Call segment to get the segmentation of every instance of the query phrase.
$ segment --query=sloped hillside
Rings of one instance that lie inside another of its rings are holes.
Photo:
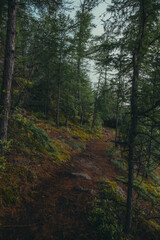
[[[68,130],[64,128],[56,129],[53,122],[46,122],[38,119],[28,114],[19,113],[16,118],[20,128],[16,128],[17,123],[10,133],[14,139],[6,156],[6,164],[2,171],[0,187],[1,195],[1,239],[14,240],[48,240],[52,239],[57,240],[77,240],[122,239],[138,239],[158,240],[160,235],[158,223],[152,220],[157,217],[158,198],[156,207],[145,196],[150,194],[152,201],[159,193],[153,182],[148,185],[145,183],[135,185],[134,199],[135,211],[133,236],[124,236],[122,229],[122,225],[124,222],[125,211],[126,193],[127,188],[125,180],[127,176],[127,163],[121,159],[119,151],[114,149],[112,141],[114,137],[113,130],[109,129],[104,130],[100,133],[92,133],[70,123]]]

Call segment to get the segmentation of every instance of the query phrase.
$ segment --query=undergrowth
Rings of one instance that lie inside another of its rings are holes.
[[[123,197],[118,193],[118,188],[116,183],[115,182],[105,181],[101,181],[100,183],[98,196],[92,203],[92,211],[91,209],[89,220],[91,224],[95,227],[97,234],[98,239],[101,240],[122,240],[126,239],[124,234],[123,231],[123,227],[125,208],[125,201]]]
[[[20,203],[20,197],[19,193],[20,191],[23,187],[24,183],[28,182],[29,183],[33,183],[35,177],[32,171],[27,168],[28,167],[23,166],[19,166],[15,167],[11,166],[8,166],[8,167],[5,174],[1,175],[0,192],[0,206],[2,206],[15,205]]]
[[[9,126],[8,143],[7,148],[5,152],[5,157],[0,157],[0,175],[1,179],[0,186],[0,205],[5,206],[18,204],[21,202],[20,193],[22,190],[22,185],[28,184],[33,184],[37,177],[38,172],[37,164],[39,168],[44,164],[53,164],[60,164],[63,162],[70,160],[72,154],[76,153],[80,151],[85,148],[87,141],[101,137],[100,133],[95,131],[91,131],[87,129],[69,122],[68,128],[63,127],[57,128],[53,120],[46,120],[43,118],[39,119],[35,116],[23,110],[17,109],[14,113],[10,119]]]
[[[114,147],[112,143],[108,143],[107,146],[106,152],[106,156],[109,157],[110,160],[112,164],[116,166],[118,168],[125,173],[127,173],[128,169],[128,165],[127,161],[123,158],[121,156],[121,152],[119,148]]]

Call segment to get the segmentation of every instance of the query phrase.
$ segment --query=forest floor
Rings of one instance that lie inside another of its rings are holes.
[[[116,177],[123,174],[113,165],[111,164],[110,160],[107,156],[107,145],[113,138],[112,130],[107,129],[103,132],[104,136],[102,139],[94,140],[88,143],[85,149],[81,152],[72,156],[71,160],[58,166],[52,165],[39,165],[39,173],[40,177],[33,189],[32,197],[28,198],[24,196],[23,205],[23,209],[21,206],[18,211],[17,208],[12,208],[12,214],[9,213],[9,217],[4,224],[3,240],[32,240],[52,240],[50,239],[59,240],[97,240],[94,233],[94,229],[90,225],[88,220],[89,202],[94,199],[98,189],[98,181],[104,179],[115,181]],[[126,186],[119,182],[121,190],[126,192]],[[27,192],[27,187],[24,187],[23,191]]]
[[[36,127],[40,126],[50,138],[49,143],[55,147],[53,154],[47,151],[43,148],[38,151],[37,150],[31,151],[31,147],[36,142],[39,146],[41,141],[30,137],[32,132],[29,133],[28,138],[25,138],[27,133],[19,130],[18,134],[16,134],[18,143],[24,141],[26,145],[15,145],[15,148],[7,155],[7,168],[0,177],[0,240],[98,240],[96,229],[89,223],[89,213],[92,207],[91,203],[97,197],[100,187],[100,183],[103,179],[111,183],[116,182],[118,193],[126,199],[127,186],[121,178],[127,179],[127,171],[113,164],[114,158],[119,165],[119,159],[117,155],[110,155],[114,147],[114,130],[108,128],[104,129],[102,133],[92,135],[79,128],[72,126],[67,130],[62,128],[58,129],[51,125],[47,125],[36,120],[38,125],[32,125],[31,130],[38,131]],[[159,226],[154,221],[151,225],[151,221],[146,222],[144,217],[143,224],[137,228],[142,230],[134,236],[134,240],[159,240],[160,230]],[[148,217],[153,217],[153,204],[142,200],[140,203]],[[148,187],[145,195],[152,198],[156,191],[156,196],[160,196],[157,190],[157,184],[151,185],[149,180],[149,185],[143,185]],[[133,198],[135,204],[137,200],[137,193],[134,191]],[[139,193],[144,193],[145,188],[140,188]],[[157,220],[159,208],[154,213]],[[54,159],[56,155],[58,160]]]

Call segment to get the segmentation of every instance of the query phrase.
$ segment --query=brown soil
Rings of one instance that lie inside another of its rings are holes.
[[[59,240],[97,240],[93,230],[88,221],[88,214],[89,206],[88,202],[94,198],[96,194],[98,186],[97,180],[106,178],[113,181],[119,175],[123,175],[110,162],[110,161],[106,156],[106,150],[107,142],[113,138],[111,130],[108,130],[108,134],[103,138],[105,139],[98,140],[88,143],[86,149],[82,152],[72,157],[72,159],[68,162],[56,167],[50,164],[39,165],[39,176],[36,185],[32,186],[32,196],[28,197],[24,196],[23,202],[21,207],[12,209],[8,209],[8,215],[3,223],[4,227],[1,239],[6,240],[52,240],[50,239]],[[25,185],[23,191],[25,192],[27,188]],[[121,186],[125,191],[125,186],[121,185]]]

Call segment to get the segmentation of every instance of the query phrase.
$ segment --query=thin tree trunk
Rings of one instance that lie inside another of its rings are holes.
[[[2,37],[1,34],[2,34],[1,18],[0,18],[0,65],[2,60]],[[1,16],[0,16],[1,17]]]
[[[82,109],[81,94],[81,61],[83,61],[83,56],[81,48],[82,48],[82,41],[83,39],[82,34],[83,36],[82,23],[80,19],[79,33],[78,46],[78,50],[77,55],[78,53],[77,66],[77,87],[78,87],[77,91],[77,95],[76,97],[78,102],[77,106],[78,104],[78,116],[81,118],[82,113]],[[85,0],[82,4],[81,2],[81,13],[83,14],[85,10]],[[81,124],[81,119],[80,121]]]
[[[98,84],[95,96],[94,109],[93,115],[92,126],[91,128],[93,129],[95,125],[96,117],[97,113],[97,109],[98,97],[100,85],[101,79],[102,69],[101,69],[99,77]]]
[[[83,118],[84,120],[83,112],[83,108],[81,106],[81,111],[80,120],[80,124],[83,125]]]
[[[67,129],[68,127],[68,115],[66,118],[65,125]]]
[[[131,228],[132,218],[132,198],[133,186],[134,174],[134,170],[135,150],[135,143],[137,132],[137,86],[138,74],[137,55],[135,52],[133,55],[133,74],[132,85],[131,104],[131,126],[129,140],[129,148],[128,167],[128,185],[127,200],[126,219],[126,229],[125,229],[127,233],[130,232]]]
[[[49,105],[49,76],[47,76],[47,82],[46,80],[47,87],[46,91],[45,104],[45,118],[48,119]]]
[[[77,88],[78,86],[77,93],[78,108],[78,116],[80,116],[81,118],[82,113],[82,109],[81,94],[81,78],[80,73],[81,65],[81,61],[80,56],[78,56],[77,67]],[[80,121],[81,123],[81,120]]]
[[[152,123],[150,132],[151,136],[151,137],[149,141],[148,151],[147,166],[147,171],[151,170],[150,169],[151,162],[152,152],[152,147],[153,139],[152,141],[153,133],[153,128],[154,130],[153,125],[153,121]],[[146,178],[148,178],[148,171],[146,174]]]
[[[48,61],[48,69],[47,76],[47,80],[46,84],[47,82],[46,90],[45,105],[45,118],[48,119],[49,107],[49,94],[50,80],[50,65]]]
[[[120,98],[121,84],[121,70],[122,66],[121,59],[120,57],[120,65],[118,77],[119,81],[118,82],[117,97],[116,112],[116,127],[115,142],[115,147],[119,146],[118,145],[117,142],[118,134],[119,120],[119,112],[120,102],[119,104]]]
[[[62,43],[61,41],[60,51],[60,55],[59,70],[59,74],[58,85],[58,89],[57,104],[57,111],[56,120],[57,126],[59,129],[59,121],[60,107],[60,103],[61,89],[62,74]]]
[[[3,1],[1,4],[0,2],[0,64],[1,64],[3,57],[2,50],[3,52],[2,47],[2,24],[3,14],[4,8],[3,10],[4,5]]]
[[[57,103],[57,113],[56,120],[57,126],[59,129],[59,120],[60,106],[60,96],[61,92],[60,79],[58,82],[58,90]]]
[[[152,119],[150,133],[150,138],[148,147],[148,151],[147,166],[147,171],[151,170],[150,169],[151,164],[152,150],[153,139],[154,125],[153,121]],[[159,55],[157,52],[156,59],[156,69],[155,76],[152,83],[153,87],[153,91],[152,93],[154,97],[154,94],[156,86],[157,73],[158,67],[158,55]],[[152,114],[154,117],[154,110],[152,110]],[[146,178],[148,178],[148,171],[146,174]]]
[[[115,134],[115,147],[117,147],[119,145],[117,144],[117,138],[118,138],[118,124],[119,124],[119,96],[118,96],[118,98],[117,98],[117,104],[116,104],[116,134]],[[118,94],[119,95],[119,94]]]
[[[138,86],[139,69],[141,62],[142,57],[144,57],[145,52],[142,52],[143,44],[144,39],[146,30],[146,19],[145,0],[140,0],[140,10],[139,8],[140,14],[140,22],[141,20],[140,27],[140,32],[139,30],[140,39],[138,44],[137,49],[134,50],[133,54],[133,58],[132,62],[133,66],[132,90],[131,97],[131,127],[129,139],[129,146],[128,167],[128,185],[127,200],[126,219],[125,230],[127,233],[131,232],[132,218],[132,196],[133,188],[134,172],[135,152],[136,143],[137,129],[138,109],[137,100]]]
[[[16,26],[16,17],[18,5],[18,0],[8,0],[8,12],[7,33],[6,44],[5,55],[4,70],[3,75],[3,79],[1,91],[1,97],[0,104],[1,102],[0,117],[1,115],[0,122],[0,138],[2,142],[2,143],[7,144],[8,120],[9,116],[11,101],[11,91],[12,79],[14,67],[15,46]],[[1,151],[2,149],[2,144],[1,145]]]

